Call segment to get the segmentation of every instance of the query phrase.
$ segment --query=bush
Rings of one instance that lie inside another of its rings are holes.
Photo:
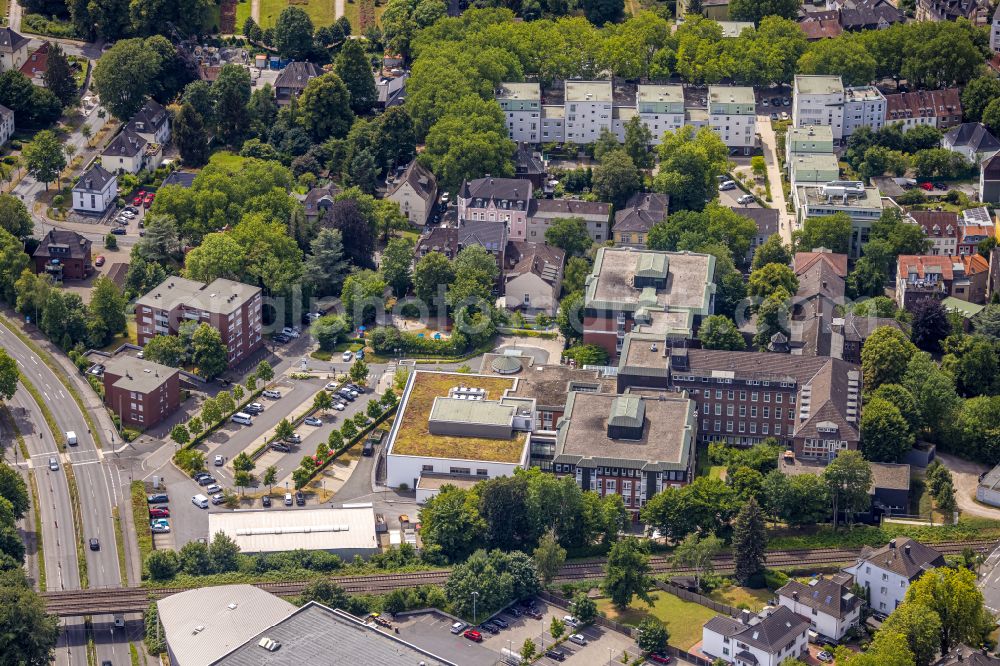
[[[51,19],[39,14],[27,14],[22,17],[22,27],[28,32],[60,38],[74,38],[78,36],[77,32],[72,23],[57,20],[53,17]]]
[[[125,428],[122,432],[122,437],[125,442],[131,442],[138,438],[141,434],[141,432],[137,430],[130,428]]]
[[[767,569],[764,574],[764,580],[767,588],[773,591],[782,587],[789,582],[789,578],[784,572]]]

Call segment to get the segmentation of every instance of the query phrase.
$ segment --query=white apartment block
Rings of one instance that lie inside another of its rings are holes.
[[[636,108],[640,118],[650,131],[652,135],[652,145],[657,145],[661,142],[663,134],[668,131],[673,132],[682,127],[685,122],[685,115],[683,87],[678,85],[639,85],[637,93]],[[620,139],[624,142],[624,136]]]
[[[1000,6],[998,6],[992,18],[990,29],[990,34],[989,43],[991,50],[995,53],[1000,52]]]
[[[565,86],[565,142],[580,144],[595,143],[603,129],[612,130],[612,117],[613,93],[611,81],[566,81]]]
[[[794,127],[803,127],[813,125],[827,125],[831,127],[834,140],[840,142],[844,137],[844,114],[845,92],[840,76],[812,75],[797,75],[794,81],[792,115]]]
[[[868,126],[874,131],[880,130],[885,123],[887,104],[885,96],[874,86],[864,86],[862,87],[849,87],[844,90],[843,135],[844,140],[860,127]]]
[[[505,115],[505,120],[510,138],[516,142],[536,144],[542,142],[541,133],[541,91],[539,83],[502,83],[496,93],[495,97]]]
[[[724,86],[709,86],[708,101],[709,126],[719,137],[727,147],[741,149],[748,155],[755,144],[756,117],[754,92],[752,87]]]

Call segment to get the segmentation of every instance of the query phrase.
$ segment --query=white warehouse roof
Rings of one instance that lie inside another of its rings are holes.
[[[373,508],[370,503],[345,505],[341,508],[324,508],[289,510],[257,510],[209,513],[209,535],[223,532],[233,539],[244,553],[281,552],[299,549],[337,552],[374,551],[378,549]]]

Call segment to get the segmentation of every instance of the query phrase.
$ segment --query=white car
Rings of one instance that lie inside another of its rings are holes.
[[[152,533],[169,533],[171,528],[167,525],[155,524],[150,527]]]
[[[216,484],[211,484],[205,488],[205,492],[209,494],[221,493],[222,489],[220,485]]]
[[[563,619],[564,624],[571,627],[575,628],[580,624],[578,619],[571,615],[566,615]]]
[[[450,630],[452,634],[459,634],[468,626],[465,622],[457,621],[451,625]]]
[[[220,455],[215,455],[214,458],[214,465],[217,466],[223,466],[225,462],[225,460],[224,456]]]
[[[347,405],[343,402],[338,402],[334,404],[333,404],[332,408],[335,410],[340,411],[344,411]]]
[[[329,382],[324,388],[324,390],[329,391],[334,391],[338,389],[340,385],[336,382]]]
[[[51,457],[48,463],[49,469],[53,471],[58,471],[59,467],[58,461],[55,457]]]
[[[342,353],[342,360],[345,362],[349,362],[353,360],[353,352],[349,350],[346,351]]]
[[[316,427],[322,426],[323,423],[321,419],[313,416],[309,416],[304,419],[303,423],[306,425]]]
[[[278,390],[269,389],[263,391],[262,394],[264,397],[272,399],[280,399],[282,394]]]
[[[586,638],[581,634],[573,634],[568,637],[569,641],[582,646],[587,644]]]
[[[281,332],[283,334],[292,338],[297,338],[300,334],[296,328],[292,327],[284,327]]]
[[[719,191],[725,191],[729,190],[736,189],[737,186],[735,182],[731,180],[727,180],[723,182],[718,186]]]
[[[743,205],[753,203],[755,199],[753,195],[749,194],[744,194],[737,199],[738,203]]]

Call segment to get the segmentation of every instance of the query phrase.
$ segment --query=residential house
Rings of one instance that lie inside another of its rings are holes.
[[[702,318],[714,314],[715,278],[715,259],[712,255],[687,252],[666,252],[602,246],[597,252],[591,274],[587,277],[584,300],[583,338],[584,344],[595,344],[605,349],[613,360],[617,358],[627,334],[634,329],[655,332],[672,338],[689,339],[693,337]]]
[[[963,224],[958,227],[958,242],[957,244],[959,256],[967,256],[977,253],[979,244],[985,240],[994,236],[994,229],[993,225],[984,226]]]
[[[0,146],[5,145],[13,135],[15,130],[15,115],[13,111],[5,106],[0,105]]]
[[[960,18],[964,18],[976,25],[986,25],[989,21],[989,2],[985,0],[916,0],[916,21],[954,21]]]
[[[962,644],[951,649],[947,654],[942,656],[938,661],[934,662],[934,666],[1000,666],[1000,658],[989,653],[987,647],[975,648]]]
[[[719,614],[704,624],[701,652],[710,659],[718,658],[736,666],[777,666],[786,660],[803,657],[808,651],[808,634],[810,622],[783,605],[773,609],[769,607],[759,615],[754,615],[748,610],[742,610],[737,619]]]
[[[335,198],[341,191],[340,187],[332,183],[322,187],[313,187],[305,196],[303,200],[303,205],[305,217],[308,222],[314,222],[326,216],[332,208]]]
[[[852,578],[848,574],[838,573],[828,578],[822,577],[814,577],[806,583],[791,580],[776,591],[779,605],[787,608],[798,615],[808,619],[811,629],[822,636],[838,641],[859,622],[861,609],[863,600],[851,591]]]
[[[453,259],[457,256],[458,248],[458,229],[450,227],[430,227],[425,229],[417,243],[415,253],[417,260],[431,252],[439,252],[449,259]]]
[[[881,548],[864,547],[856,563],[843,570],[855,577],[855,582],[867,592],[869,605],[874,611],[884,614],[889,614],[903,601],[910,585],[927,571],[945,564],[944,557],[936,550],[907,537],[897,537]]]
[[[932,211],[914,210],[907,213],[910,218],[923,229],[925,237],[932,243],[928,254],[935,255],[952,256],[958,254],[958,238],[959,222],[957,213],[946,211]]]
[[[685,391],[699,404],[698,440],[705,443],[717,441],[742,446],[758,444],[768,437],[775,437],[784,445],[794,449],[796,457],[823,460],[832,459],[840,450],[857,450],[859,441],[861,373],[857,366],[830,357],[683,348],[684,341],[666,339],[667,335],[638,332],[626,335],[620,355],[617,378],[619,392],[638,388]]]
[[[611,203],[595,202],[571,199],[531,199],[527,215],[526,238],[532,242],[543,242],[548,228],[558,219],[571,218],[579,218],[583,219],[592,240],[599,245],[611,238]]]
[[[75,231],[53,228],[42,238],[33,254],[34,269],[37,274],[47,273],[57,282],[68,280],[84,280],[92,271],[91,241]]]
[[[0,71],[19,70],[28,58],[28,48],[31,41],[8,27],[4,27],[0,29]]]
[[[44,75],[47,70],[49,53],[51,46],[49,42],[44,42],[41,46],[30,54],[24,63],[20,68],[20,72],[26,76],[33,84],[41,87],[45,87],[45,82]]]
[[[862,86],[858,87],[846,87],[844,93],[844,124],[843,135],[845,139],[851,135],[860,127],[869,127],[874,131],[878,131],[884,126],[885,122],[887,103],[886,97],[874,86]],[[892,11],[899,11],[892,6]]]
[[[119,355],[105,362],[103,372],[104,404],[126,424],[143,430],[156,425],[179,409],[180,399],[179,373],[177,369],[127,355]]]
[[[657,223],[664,222],[667,218],[669,203],[669,195],[657,193],[644,193],[640,192],[631,196],[624,207],[616,212],[613,230],[615,246],[632,247],[638,249],[645,249],[649,231]]]
[[[385,198],[399,204],[400,210],[412,224],[422,226],[426,224],[434,211],[437,200],[437,186],[436,179],[432,172],[414,159],[387,192]]]
[[[142,137],[148,142],[154,144],[165,145],[170,141],[171,133],[169,112],[161,105],[154,100],[150,99],[145,102],[143,106],[130,120],[126,126],[127,129]]]
[[[373,72],[378,95],[377,100],[380,105],[385,108],[392,106],[394,101],[402,98],[405,94],[405,82],[409,76],[409,72],[404,69],[402,57],[397,55],[384,55],[381,68]]]
[[[219,277],[209,285],[189,279],[172,276],[135,301],[138,345],[143,346],[157,335],[176,335],[184,322],[206,323],[218,331],[227,350],[227,360],[230,367],[235,366],[263,347],[262,331],[262,289]]]
[[[703,0],[699,3],[700,9],[699,13],[708,18],[718,21],[723,21],[728,20],[729,14],[729,0]],[[682,18],[688,13],[691,0],[680,0],[677,4],[677,17]]]
[[[290,104],[292,98],[296,98],[301,94],[309,80],[318,76],[322,73],[318,67],[310,62],[293,61],[283,68],[274,82],[276,100],[279,106],[285,106]]]
[[[752,207],[734,206],[730,209],[738,214],[751,220],[755,223],[757,230],[750,242],[750,247],[746,261],[750,263],[757,248],[773,235],[779,232],[779,213],[777,209],[772,208]]]
[[[818,41],[822,39],[830,39],[839,36],[843,31],[839,19],[839,12],[835,11],[829,12],[809,12],[798,23],[799,27],[804,33],[808,41]]]
[[[910,488],[910,465],[892,463],[868,462],[872,475],[872,481],[868,491],[870,502],[867,507],[858,512],[859,516],[871,518],[877,520],[883,515],[906,514],[909,510]],[[788,477],[803,474],[821,475],[825,469],[829,459],[811,459],[797,458],[793,451],[786,451],[779,460],[779,470]]]
[[[933,298],[942,299],[949,296],[980,305],[985,302],[989,267],[987,260],[977,253],[961,256],[901,255],[897,259],[896,302],[900,308],[910,309],[918,301],[924,298]]]
[[[661,392],[619,394],[584,391],[571,391],[567,400],[564,415],[558,422],[552,462],[554,473],[572,477],[583,491],[596,491],[601,496],[621,494],[626,508],[637,522],[640,509],[657,493],[668,487],[681,487],[693,480],[696,455],[696,404],[681,394],[666,395]]]
[[[959,88],[948,88],[948,89],[925,91],[916,91],[886,95],[886,123],[902,123],[903,132],[918,125],[930,125],[945,131],[962,123],[962,108]]]
[[[547,180],[547,173],[546,166],[541,154],[534,150],[529,144],[519,143],[514,159],[516,179],[524,179],[530,181],[534,189],[548,193],[552,191]]]
[[[1000,151],[1000,140],[993,136],[983,124],[977,123],[963,123],[954,127],[944,134],[942,141],[942,147],[953,152],[959,153],[971,162],[976,164]]]
[[[165,177],[161,186],[162,187],[173,185],[188,189],[192,187],[198,174],[193,172],[187,172],[175,170],[171,172]]]
[[[980,165],[979,187],[980,199],[983,203],[1000,203],[1000,155],[995,155],[984,160]]]
[[[1000,53],[1000,6],[999,4],[992,17],[990,28],[989,45],[994,54]]]
[[[542,98],[540,84],[536,82],[526,82],[524,83],[501,83],[496,91],[495,98],[504,113],[509,135],[512,140],[519,143],[523,142],[531,144],[541,143],[541,102]]]
[[[830,127],[834,141],[838,142],[844,137],[844,112],[845,90],[840,76],[818,75],[796,75],[793,83],[792,118],[794,127],[801,128],[812,125],[826,125]]]
[[[463,182],[457,197],[457,213],[459,227],[470,221],[481,221],[504,222],[510,240],[532,240],[527,238],[527,224],[529,205],[532,200],[533,187],[530,181],[522,179],[488,177]]]
[[[796,254],[793,261],[793,268],[799,281],[799,288],[793,299],[792,316],[787,352],[797,355],[836,356],[834,349],[833,323],[836,310],[845,303],[847,256],[820,248],[810,252],[801,252]],[[784,352],[785,347],[772,350]]]
[[[72,204],[75,211],[86,214],[103,214],[115,201],[118,195],[117,180],[116,176],[102,167],[99,163],[96,163],[82,175],[72,189]]]
[[[160,144],[148,142],[145,138],[125,127],[102,152],[101,163],[104,168],[117,173],[125,173],[136,174],[143,170],[152,171],[156,169],[162,161],[162,148]]]
[[[976,207],[964,209],[961,213],[960,225],[973,225],[989,227],[995,227],[991,209],[986,206],[978,206]]]
[[[554,317],[558,309],[565,254],[565,250],[542,243],[533,243],[521,241],[509,241],[506,249],[503,276],[507,309],[520,311],[528,315],[536,315],[542,313]]]
[[[839,10],[840,24],[845,31],[855,31],[885,29],[897,23],[905,22],[905,14],[895,6],[886,0],[859,0],[844,3]]]
[[[753,87],[719,86],[709,86],[708,99],[709,125],[728,148],[741,150],[744,154],[749,154],[756,141],[756,102]]]
[[[842,346],[840,352],[840,358],[849,363],[860,365],[861,361],[861,353],[865,342],[876,328],[888,326],[902,330],[909,338],[909,329],[894,319],[873,316],[865,317],[849,312],[842,320],[834,320],[834,332],[842,338]]]

